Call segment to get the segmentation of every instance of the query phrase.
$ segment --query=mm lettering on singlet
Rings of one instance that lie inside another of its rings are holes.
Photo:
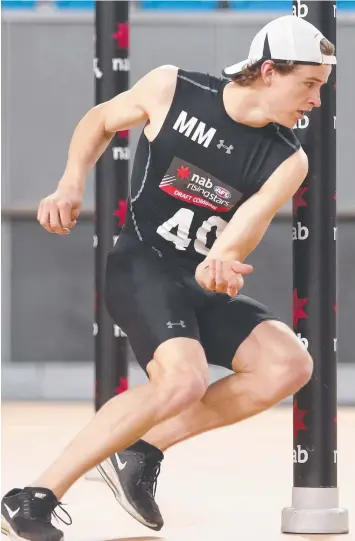
[[[174,157],[166,173],[158,186],[168,194],[186,203],[207,208],[216,212],[229,212],[241,198],[242,194],[234,188],[222,182],[210,174],[179,158]]]
[[[202,145],[206,148],[209,146],[217,130],[211,126],[206,132],[206,124],[195,117],[191,117],[188,121],[187,118],[187,112],[182,110],[179,116],[173,126],[173,129],[194,141],[200,145]]]

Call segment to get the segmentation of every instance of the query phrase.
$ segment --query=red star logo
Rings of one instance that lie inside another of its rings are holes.
[[[122,130],[117,133],[119,138],[128,138],[129,136],[129,131],[128,129],[126,130]]]
[[[334,312],[337,312],[337,305],[334,305],[333,308]]]
[[[114,389],[116,394],[120,394],[124,392],[128,389],[128,382],[127,378],[123,377],[121,377],[120,380],[120,385]]]
[[[187,167],[181,166],[177,171],[177,175],[182,179],[188,178],[190,174],[189,168]]]
[[[337,83],[335,82],[333,86],[335,90],[337,87]]]
[[[113,215],[118,217],[119,221],[119,225],[122,226],[124,225],[126,219],[127,205],[127,201],[121,200],[119,200],[118,203],[118,207],[113,213]]]
[[[304,312],[303,307],[307,302],[309,298],[299,298],[297,289],[295,289],[293,293],[293,323],[295,328],[297,324],[299,320],[299,319],[303,319],[308,318],[308,315]]]
[[[301,430],[306,431],[307,429],[303,419],[304,419],[309,410],[302,410],[298,409],[298,401],[295,401],[293,408],[293,420],[294,438],[297,439],[298,437],[298,432]]]
[[[333,198],[336,202],[337,198],[336,192],[333,196]]]
[[[337,424],[337,418],[336,416],[333,420],[334,423]]]
[[[117,47],[121,49],[128,49],[129,45],[129,26],[127,22],[125,23],[118,22],[117,25],[117,32],[112,35],[113,39],[117,39]]]
[[[293,214],[296,215],[299,207],[307,207],[307,202],[303,200],[303,197],[308,188],[304,187],[301,187],[295,194],[293,198]]]

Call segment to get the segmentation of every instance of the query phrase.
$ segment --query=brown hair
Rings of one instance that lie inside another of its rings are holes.
[[[249,86],[255,82],[261,75],[261,67],[264,61],[264,60],[258,62],[251,65],[247,66],[243,69],[241,73],[233,77],[233,79],[238,85],[243,86]],[[286,63],[276,62],[274,64],[274,68],[276,72],[282,75],[286,75],[292,72],[299,66],[291,61],[284,62]],[[334,55],[335,49],[334,45],[329,41],[324,38],[320,41],[320,50],[322,54],[332,56],[330,55]]]

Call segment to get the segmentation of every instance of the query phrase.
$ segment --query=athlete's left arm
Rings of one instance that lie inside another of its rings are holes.
[[[302,148],[281,164],[258,191],[240,206],[224,230],[214,243],[206,259],[242,261],[255,249],[262,239],[276,213],[297,191],[307,175],[308,169],[308,161],[307,156]]]

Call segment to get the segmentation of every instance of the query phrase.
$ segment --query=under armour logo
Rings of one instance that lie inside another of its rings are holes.
[[[185,322],[181,320],[180,321],[175,323],[171,322],[170,321],[166,323],[167,327],[172,330],[173,326],[181,326],[182,328],[186,328]]]
[[[229,146],[224,145],[224,140],[220,140],[219,144],[217,146],[218,149],[224,148],[225,149],[227,154],[231,154],[232,150],[234,149],[233,145],[229,145]]]

